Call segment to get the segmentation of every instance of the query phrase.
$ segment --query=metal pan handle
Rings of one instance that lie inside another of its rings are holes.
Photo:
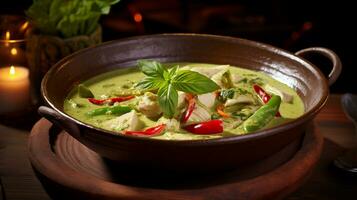
[[[308,54],[319,54],[324,56],[331,60],[333,67],[332,65],[332,69],[328,76],[328,82],[330,86],[336,81],[340,74],[342,69],[342,64],[340,60],[340,59],[336,53],[329,49],[321,47],[313,47],[309,48],[303,49],[295,53],[295,55],[302,57],[303,57]]]

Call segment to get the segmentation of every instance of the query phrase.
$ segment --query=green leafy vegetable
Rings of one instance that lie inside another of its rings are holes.
[[[235,94],[242,95],[248,94],[250,93],[246,90],[241,88],[231,88],[229,89],[225,89],[221,90],[219,97],[221,101],[226,101],[228,99],[233,99],[235,95]]]
[[[81,35],[88,35],[94,32],[98,25],[99,18],[103,14],[108,14],[110,10],[110,6],[120,1],[118,0],[33,0],[33,3],[26,12],[27,15],[30,19],[32,24],[44,34],[59,35],[65,38]]]
[[[188,93],[198,94],[202,94],[214,91],[220,88],[219,87],[214,81],[213,81],[207,77],[197,72],[187,70],[183,70],[178,72],[173,77],[171,81],[171,82],[177,90],[182,91]]]
[[[145,60],[141,60],[137,62],[142,72],[146,75],[150,77],[153,77],[158,78],[164,80],[164,75],[165,71],[167,74],[167,71],[160,63],[156,61]]]
[[[167,84],[169,85],[160,88],[158,92],[159,100],[159,104],[164,113],[164,117],[168,118],[172,118],[174,116],[176,107],[177,107],[178,101],[178,93],[174,88],[172,84]]]
[[[160,87],[164,82],[161,80],[155,77],[145,77],[142,81],[138,82],[135,86],[136,87],[139,89],[149,89],[147,90],[159,89]]]
[[[234,97],[235,91],[232,87],[231,89],[227,89],[223,90],[220,92],[220,96],[222,101],[226,101],[228,99],[232,99]]]
[[[251,84],[255,84],[264,85],[264,80],[258,77],[256,78],[250,79],[248,82]]]
[[[151,89],[158,89],[159,105],[162,110],[165,117],[167,118],[171,118],[174,116],[178,101],[178,92],[176,91],[181,91],[194,94],[202,94],[212,92],[220,88],[215,82],[203,75],[193,71],[185,70],[178,70],[178,66],[173,67],[169,71],[162,66],[159,62],[155,61],[146,60],[142,60],[138,62],[138,64],[142,71],[148,77],[146,77],[136,85],[137,88],[150,90]]]
[[[173,77],[179,68],[179,66],[178,65],[174,66],[174,67],[170,69],[169,74],[170,77]]]

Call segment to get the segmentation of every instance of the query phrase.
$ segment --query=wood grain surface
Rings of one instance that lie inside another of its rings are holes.
[[[38,180],[35,176],[28,159],[27,152],[27,139],[30,132],[7,127],[0,125],[0,175],[2,187],[3,196],[1,197],[5,200],[25,200],[29,199],[38,200],[45,200],[50,199],[47,194]]]
[[[357,178],[340,172],[331,166],[331,161],[345,150],[357,145],[353,124],[345,117],[340,105],[340,95],[331,95],[325,107],[316,118],[315,121],[325,138],[323,153],[316,168],[306,183],[296,191],[286,198],[288,200],[295,200],[300,199],[313,200],[354,199],[357,195]],[[27,151],[26,151],[29,132],[7,127],[0,125],[0,181],[1,185],[0,190],[1,194],[0,199],[13,200],[46,200],[50,199],[35,176],[28,159]]]
[[[307,179],[318,160],[322,149],[323,139],[318,130],[312,124],[308,129],[302,143],[299,139],[295,144],[288,146],[278,153],[256,163],[243,168],[239,168],[231,171],[222,171],[215,174],[211,173],[202,175],[192,174],[176,174],[150,170],[141,167],[133,168],[124,167],[119,164],[106,160],[80,143],[64,131],[56,131],[50,128],[53,124],[42,118],[34,127],[31,133],[29,141],[29,156],[34,168],[38,173],[41,181],[54,199],[133,199],[137,200],[144,199],[156,200],[158,195],[165,199],[183,200],[188,199],[203,199],[224,200],[229,199],[244,200],[281,199],[301,185]],[[295,145],[302,146],[296,154],[288,154],[291,159],[282,159]],[[290,178],[285,178],[287,173]]]

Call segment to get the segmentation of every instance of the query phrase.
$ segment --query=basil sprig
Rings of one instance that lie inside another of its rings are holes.
[[[209,78],[197,72],[192,71],[188,70],[178,70],[178,65],[168,70],[164,67],[159,62],[151,60],[141,60],[137,63],[141,70],[146,76],[145,78],[136,84],[136,87],[140,89],[151,90],[158,90],[159,104],[160,108],[162,109],[163,113],[166,118],[171,118],[174,116],[175,112],[178,102],[178,91],[182,91],[187,93],[196,94],[202,94],[212,92],[220,88],[216,83]]]

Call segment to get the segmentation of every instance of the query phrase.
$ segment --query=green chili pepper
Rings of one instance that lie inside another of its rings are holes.
[[[114,115],[121,115],[129,112],[133,109],[128,106],[123,106],[117,105],[119,106],[112,106],[100,108],[87,112],[86,114],[90,116],[94,116],[107,114]]]
[[[281,100],[280,96],[274,95],[267,103],[261,107],[251,116],[245,121],[242,124],[244,132],[249,133],[260,129],[267,125],[274,117],[278,111],[280,106]]]
[[[78,85],[78,93],[80,97],[85,98],[94,98],[94,96],[92,92],[86,87],[82,84]]]

